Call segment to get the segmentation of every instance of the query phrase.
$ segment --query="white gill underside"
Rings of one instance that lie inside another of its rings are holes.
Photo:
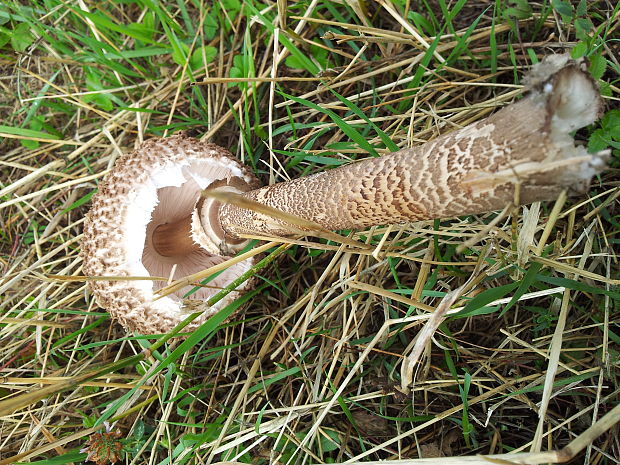
[[[129,194],[126,203],[127,212],[122,230],[130,232],[124,235],[124,246],[127,259],[127,268],[132,276],[147,276],[177,279],[201,271],[225,260],[223,257],[215,256],[201,250],[193,252],[183,257],[163,257],[156,253],[151,245],[151,233],[160,224],[176,222],[191,214],[202,190],[209,186],[212,182],[232,176],[242,176],[241,171],[226,159],[218,160],[215,168],[213,160],[191,159],[177,164],[169,163],[157,167],[151,174],[149,182],[138,190]],[[204,288],[191,295],[191,299],[207,299],[251,266],[246,263],[240,263],[231,267],[208,284],[214,288]],[[181,304],[180,298],[193,288],[188,287],[176,293],[153,302],[156,306],[180,308]],[[166,285],[165,281],[142,280],[133,283],[148,297]]]

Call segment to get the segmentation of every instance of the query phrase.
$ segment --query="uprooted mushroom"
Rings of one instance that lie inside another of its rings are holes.
[[[242,235],[251,234],[272,236],[298,234],[301,228],[279,217],[200,195],[204,190],[233,192],[253,201],[313,222],[326,229],[360,229],[375,225],[399,223],[501,210],[516,201],[523,204],[556,198],[563,189],[575,194],[587,191],[592,177],[603,170],[609,151],[589,154],[584,146],[575,144],[571,132],[595,122],[603,108],[596,82],[590,77],[582,60],[572,60],[566,55],[552,55],[534,67],[526,80],[527,96],[483,120],[441,136],[425,144],[379,157],[368,159],[292,181],[256,189],[258,180],[225,149],[182,136],[147,141],[137,150],[121,158],[101,185],[86,219],[82,249],[85,274],[96,277],[182,277],[223,261],[247,244]],[[205,287],[188,297],[188,288],[162,298],[154,294],[162,285],[160,280],[94,280],[89,283],[98,302],[127,328],[144,332],[166,332],[186,317],[187,299],[204,300],[254,265],[251,259],[232,266],[210,283],[215,290]],[[245,290],[245,284],[193,322],[198,324]]]

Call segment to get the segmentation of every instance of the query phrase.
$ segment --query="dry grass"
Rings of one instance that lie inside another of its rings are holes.
[[[77,463],[86,459],[79,450],[107,418],[122,433],[123,463],[207,463],[227,460],[251,463],[335,463],[560,449],[619,403],[620,295],[618,291],[619,195],[617,149],[610,169],[595,181],[588,197],[532,206],[458,219],[377,228],[348,235],[367,247],[310,238],[291,241],[261,274],[264,284],[245,310],[226,323],[204,327],[189,341],[128,335],[89,296],[84,282],[57,276],[80,276],[79,241],[89,198],[116,158],[148,137],[185,130],[229,148],[267,183],[287,180],[367,156],[341,129],[346,124],[363,136],[378,154],[419,143],[480,119],[520,96],[519,79],[536,58],[577,46],[607,65],[600,77],[609,110],[618,109],[620,70],[617,60],[620,14],[611,2],[592,2],[587,13],[594,25],[589,38],[576,38],[579,10],[569,19],[545,2],[515,24],[508,24],[506,6],[477,0],[446,5],[455,17],[442,13],[443,2],[402,2],[248,1],[241,13],[232,2],[59,3],[52,0],[25,6],[15,2],[0,6],[0,18],[12,39],[2,49],[0,195],[0,462]],[[573,463],[619,464],[618,426],[594,440]],[[417,364],[410,358],[419,331],[451,291],[461,289]],[[435,38],[411,12],[438,20]],[[134,22],[153,28],[152,32],[126,26]],[[594,128],[577,135],[587,142]],[[18,32],[18,24],[28,24],[31,32]]]

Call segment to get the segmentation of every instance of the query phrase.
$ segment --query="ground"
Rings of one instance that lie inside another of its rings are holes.
[[[561,449],[619,403],[620,301],[618,268],[620,120],[620,6],[610,1],[455,1],[199,0],[29,1],[6,0],[0,10],[0,464],[20,462],[47,464],[118,461],[143,464],[236,462],[265,464],[361,462]],[[606,102],[601,121],[575,134],[591,150],[613,149],[608,169],[594,179],[588,194],[506,211],[401,225],[378,227],[349,236],[369,246],[363,251],[312,236],[266,252],[275,261],[257,272],[259,286],[244,309],[222,323],[204,325],[190,335],[146,336],[127,332],[96,304],[81,273],[80,239],[91,196],[116,158],[149,138],[183,132],[225,146],[266,184],[326,170],[368,156],[419,144],[484,117],[521,97],[523,75],[546,55],[565,52],[585,58]],[[414,377],[403,390],[402,368],[420,329],[447,293],[469,283],[453,307],[467,310],[447,318],[429,341]],[[589,438],[572,463],[619,464],[618,426]]]

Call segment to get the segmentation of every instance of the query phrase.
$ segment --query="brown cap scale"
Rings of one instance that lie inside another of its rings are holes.
[[[93,277],[159,277],[177,279],[208,268],[224,261],[227,257],[208,252],[216,248],[203,236],[202,228],[190,228],[200,219],[192,216],[202,191],[213,184],[224,185],[229,182],[247,189],[257,186],[257,181],[249,169],[240,164],[226,149],[182,136],[146,141],[140,148],[118,160],[112,171],[101,184],[85,221],[81,253],[84,263],[84,274]],[[196,302],[203,302],[252,266],[254,260],[246,260],[229,268],[203,288],[185,299],[185,294],[193,288],[187,287],[172,295],[161,297],[154,294],[167,283],[160,280],[93,280],[88,283],[99,304],[106,309],[126,328],[146,333],[167,332],[187,316],[186,305],[196,309]],[[246,290],[248,282],[213,307],[205,309],[203,316],[194,322],[195,326]]]
[[[597,85],[587,72],[585,62],[572,60],[566,55],[553,55],[535,67],[526,81],[529,91],[526,97],[479,122],[441,136],[423,145],[355,163],[289,182],[272,185],[242,194],[249,199],[314,222],[328,229],[360,229],[375,225],[406,222],[479,213],[503,209],[517,198],[521,204],[553,199],[565,188],[576,194],[587,190],[592,177],[604,168],[609,151],[591,154],[582,146],[576,146],[570,132],[592,123],[598,118],[602,105]],[[232,236],[248,233],[264,235],[287,235],[296,231],[283,221],[231,204],[221,206],[220,221],[223,229]]]

